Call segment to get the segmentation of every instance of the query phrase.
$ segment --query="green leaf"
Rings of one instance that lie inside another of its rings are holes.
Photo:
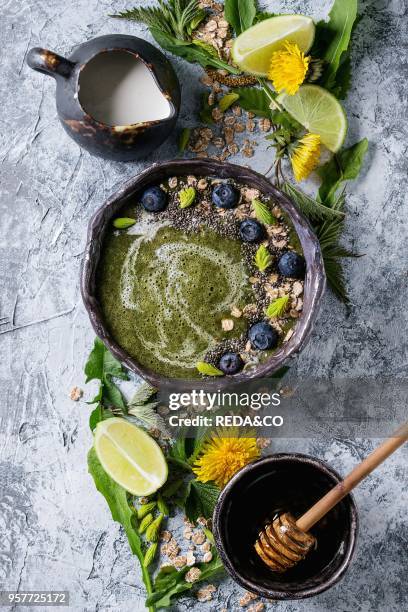
[[[319,197],[321,201],[330,204],[336,199],[336,193],[343,182],[357,178],[361,170],[368,147],[368,140],[365,138],[350,147],[342,150],[324,165],[318,168],[317,172],[322,179],[322,182],[319,191]]]
[[[255,16],[253,24],[255,25],[255,24],[270,18],[282,15],[281,13],[275,13],[264,11],[258,11]]]
[[[92,432],[95,429],[98,423],[109,418],[115,417],[114,415],[110,410],[105,408],[100,404],[92,411],[89,420],[89,426]]]
[[[258,249],[254,258],[254,262],[258,269],[262,272],[266,270],[272,263],[272,257],[265,246],[265,245],[261,244]]]
[[[271,318],[282,317],[285,313],[288,307],[289,301],[289,295],[285,295],[278,298],[273,301],[268,307],[265,312],[267,316]]]
[[[271,117],[270,100],[264,91],[255,87],[244,87],[233,89],[233,92],[239,96],[239,105],[245,110],[253,113],[258,116],[269,118]]]
[[[95,338],[94,346],[88,358],[88,360],[85,366],[86,383],[94,379],[103,380],[105,375],[109,375],[126,380],[129,379],[127,375],[119,361],[112,355],[99,338]]]
[[[126,229],[132,226],[136,223],[136,219],[129,218],[123,217],[125,218],[118,218],[114,219],[113,224],[114,227],[118,229]]]
[[[324,87],[330,90],[336,86],[336,74],[344,58],[343,54],[347,52],[354,24],[357,17],[357,10],[358,0],[335,0],[330,12],[328,22],[318,22],[316,30],[316,43],[319,48],[319,57],[327,62],[327,67],[323,75],[322,83]]]
[[[185,510],[187,518],[194,523],[195,523],[200,516],[207,518],[211,518],[221,490],[213,483],[203,483],[193,478],[188,484],[187,497],[185,503]]]
[[[111,379],[110,375],[105,375],[103,382],[103,400],[106,401],[113,406],[120,409],[125,415],[127,412],[127,408],[122,394],[120,390]]]
[[[240,74],[239,70],[230,65],[211,53],[203,46],[194,42],[188,41],[180,40],[154,27],[150,27],[150,32],[157,43],[164,49],[192,63],[196,62],[205,67],[209,66],[211,67],[224,69],[233,74]]]
[[[257,199],[253,199],[252,202],[252,207],[256,217],[260,222],[267,225],[271,225],[276,224],[276,220],[271,211],[268,205],[264,203]]]
[[[220,99],[220,100],[218,104],[219,107],[222,112],[224,112],[234,104],[239,98],[239,94],[235,93],[230,93],[225,95]]]
[[[105,497],[111,512],[113,520],[121,524],[124,529],[127,536],[132,553],[136,555],[142,563],[143,557],[141,540],[137,531],[133,528],[131,520],[135,512],[130,506],[128,501],[127,492],[110,478],[101,465],[96,455],[94,448],[91,448],[88,454],[88,470],[92,477],[98,491]]]
[[[178,144],[178,148],[180,152],[184,152],[187,147],[190,140],[191,130],[190,128],[183,128],[181,131],[179,138]]]
[[[187,187],[179,192],[178,197],[179,195],[179,208],[182,209],[186,208],[190,206],[194,203],[196,196],[196,190],[192,187]]]
[[[212,107],[209,105],[208,100],[208,95],[207,93],[203,93],[201,97],[201,109],[199,113],[200,119],[202,123],[209,124],[214,124],[214,120],[212,116]]]
[[[225,18],[232,27],[237,35],[241,34],[245,30],[252,26],[257,11],[255,0],[225,0],[224,11]]]
[[[198,363],[197,361],[196,367],[199,372],[204,375],[211,376],[224,376],[224,373],[220,370],[214,366],[210,364],[203,361],[199,361]]]
[[[330,218],[344,218],[344,213],[326,206],[298,189],[292,184],[288,182],[285,182],[282,187],[284,192],[289,196],[301,212],[311,221],[322,220]]]
[[[221,560],[218,555],[214,546],[211,551],[213,556],[212,560],[208,563],[200,563],[195,566],[199,568],[201,572],[199,579],[193,584],[186,581],[185,576],[190,568],[186,567],[179,571],[171,566],[166,566],[161,568],[154,582],[154,591],[153,595],[149,596],[146,601],[146,606],[155,606],[156,610],[171,607],[175,598],[181,594],[190,590],[195,584],[212,580],[222,575],[225,570]]]

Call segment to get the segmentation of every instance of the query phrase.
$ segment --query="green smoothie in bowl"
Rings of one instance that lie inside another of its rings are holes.
[[[115,342],[144,368],[166,378],[194,379],[204,376],[230,376],[257,366],[264,361],[292,335],[294,325],[302,313],[305,264],[297,237],[287,216],[272,200],[255,189],[232,180],[191,176],[173,176],[160,183],[151,185],[129,201],[112,221],[105,235],[96,276],[97,295],[106,327]]]

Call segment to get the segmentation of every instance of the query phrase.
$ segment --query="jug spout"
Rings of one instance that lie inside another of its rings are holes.
[[[28,65],[33,69],[37,71],[54,77],[61,76],[65,78],[69,78],[75,65],[74,63],[49,50],[37,47],[34,47],[28,52],[26,60]]]

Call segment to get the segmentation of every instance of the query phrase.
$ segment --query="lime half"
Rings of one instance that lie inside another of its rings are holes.
[[[272,53],[283,48],[285,41],[297,44],[302,52],[307,52],[312,46],[315,33],[315,28],[312,18],[301,15],[284,15],[269,18],[251,27],[236,38],[232,48],[232,57],[235,63],[244,71],[259,76],[266,76],[269,70]]]
[[[301,86],[295,95],[282,94],[278,96],[277,101],[302,125],[310,132],[316,134],[320,135],[322,143],[332,152],[337,152],[343,144],[347,131],[347,119],[344,111],[341,105],[335,97],[325,89],[316,85],[307,84]]]
[[[141,496],[150,495],[159,489],[167,479],[168,467],[162,451],[159,446],[146,432],[125,420],[121,418],[110,418],[99,423],[95,429],[94,447],[98,458],[102,466],[109,476],[126,490],[135,495]]]

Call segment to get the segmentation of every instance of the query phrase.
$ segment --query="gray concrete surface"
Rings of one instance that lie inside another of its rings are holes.
[[[7,589],[69,589],[72,610],[142,610],[144,594],[137,565],[118,526],[111,521],[107,507],[87,474],[86,453],[92,441],[87,422],[90,406],[69,400],[71,386],[84,386],[83,366],[94,336],[81,302],[78,278],[88,219],[117,184],[154,161],[176,156],[174,138],[143,163],[118,164],[100,160],[79,149],[64,133],[56,117],[53,80],[30,71],[23,61],[30,46],[41,45],[63,54],[92,36],[116,32],[149,35],[143,27],[109,19],[108,14],[133,4],[122,0],[1,0],[0,223],[0,315],[14,321],[15,329],[1,336],[0,483],[0,586]],[[346,107],[350,121],[349,142],[367,136],[370,140],[369,160],[359,180],[350,187],[346,241],[366,257],[349,263],[347,276],[354,307],[349,315],[328,293],[312,341],[297,361],[300,372],[317,376],[333,373],[404,376],[407,364],[407,202],[406,198],[407,154],[407,3],[403,0],[361,1],[362,19],[357,28],[353,56],[353,85]],[[406,448],[396,455],[356,492],[362,525],[356,556],[343,582],[328,592],[305,602],[270,603],[266,609],[282,612],[339,610],[343,612],[399,611],[407,607]],[[343,473],[374,447],[375,440],[277,440],[273,450],[300,450],[322,457]],[[180,126],[190,125],[199,101],[197,79],[200,69],[179,61],[173,61],[184,88]],[[330,0],[268,2],[268,9],[324,16],[330,8]],[[227,579],[218,589],[214,602],[199,605],[202,610],[238,610],[239,587]],[[269,166],[270,153],[261,145],[250,164],[260,172]],[[177,610],[194,609],[194,601],[180,600]],[[83,400],[91,398],[94,388],[88,387]]]

